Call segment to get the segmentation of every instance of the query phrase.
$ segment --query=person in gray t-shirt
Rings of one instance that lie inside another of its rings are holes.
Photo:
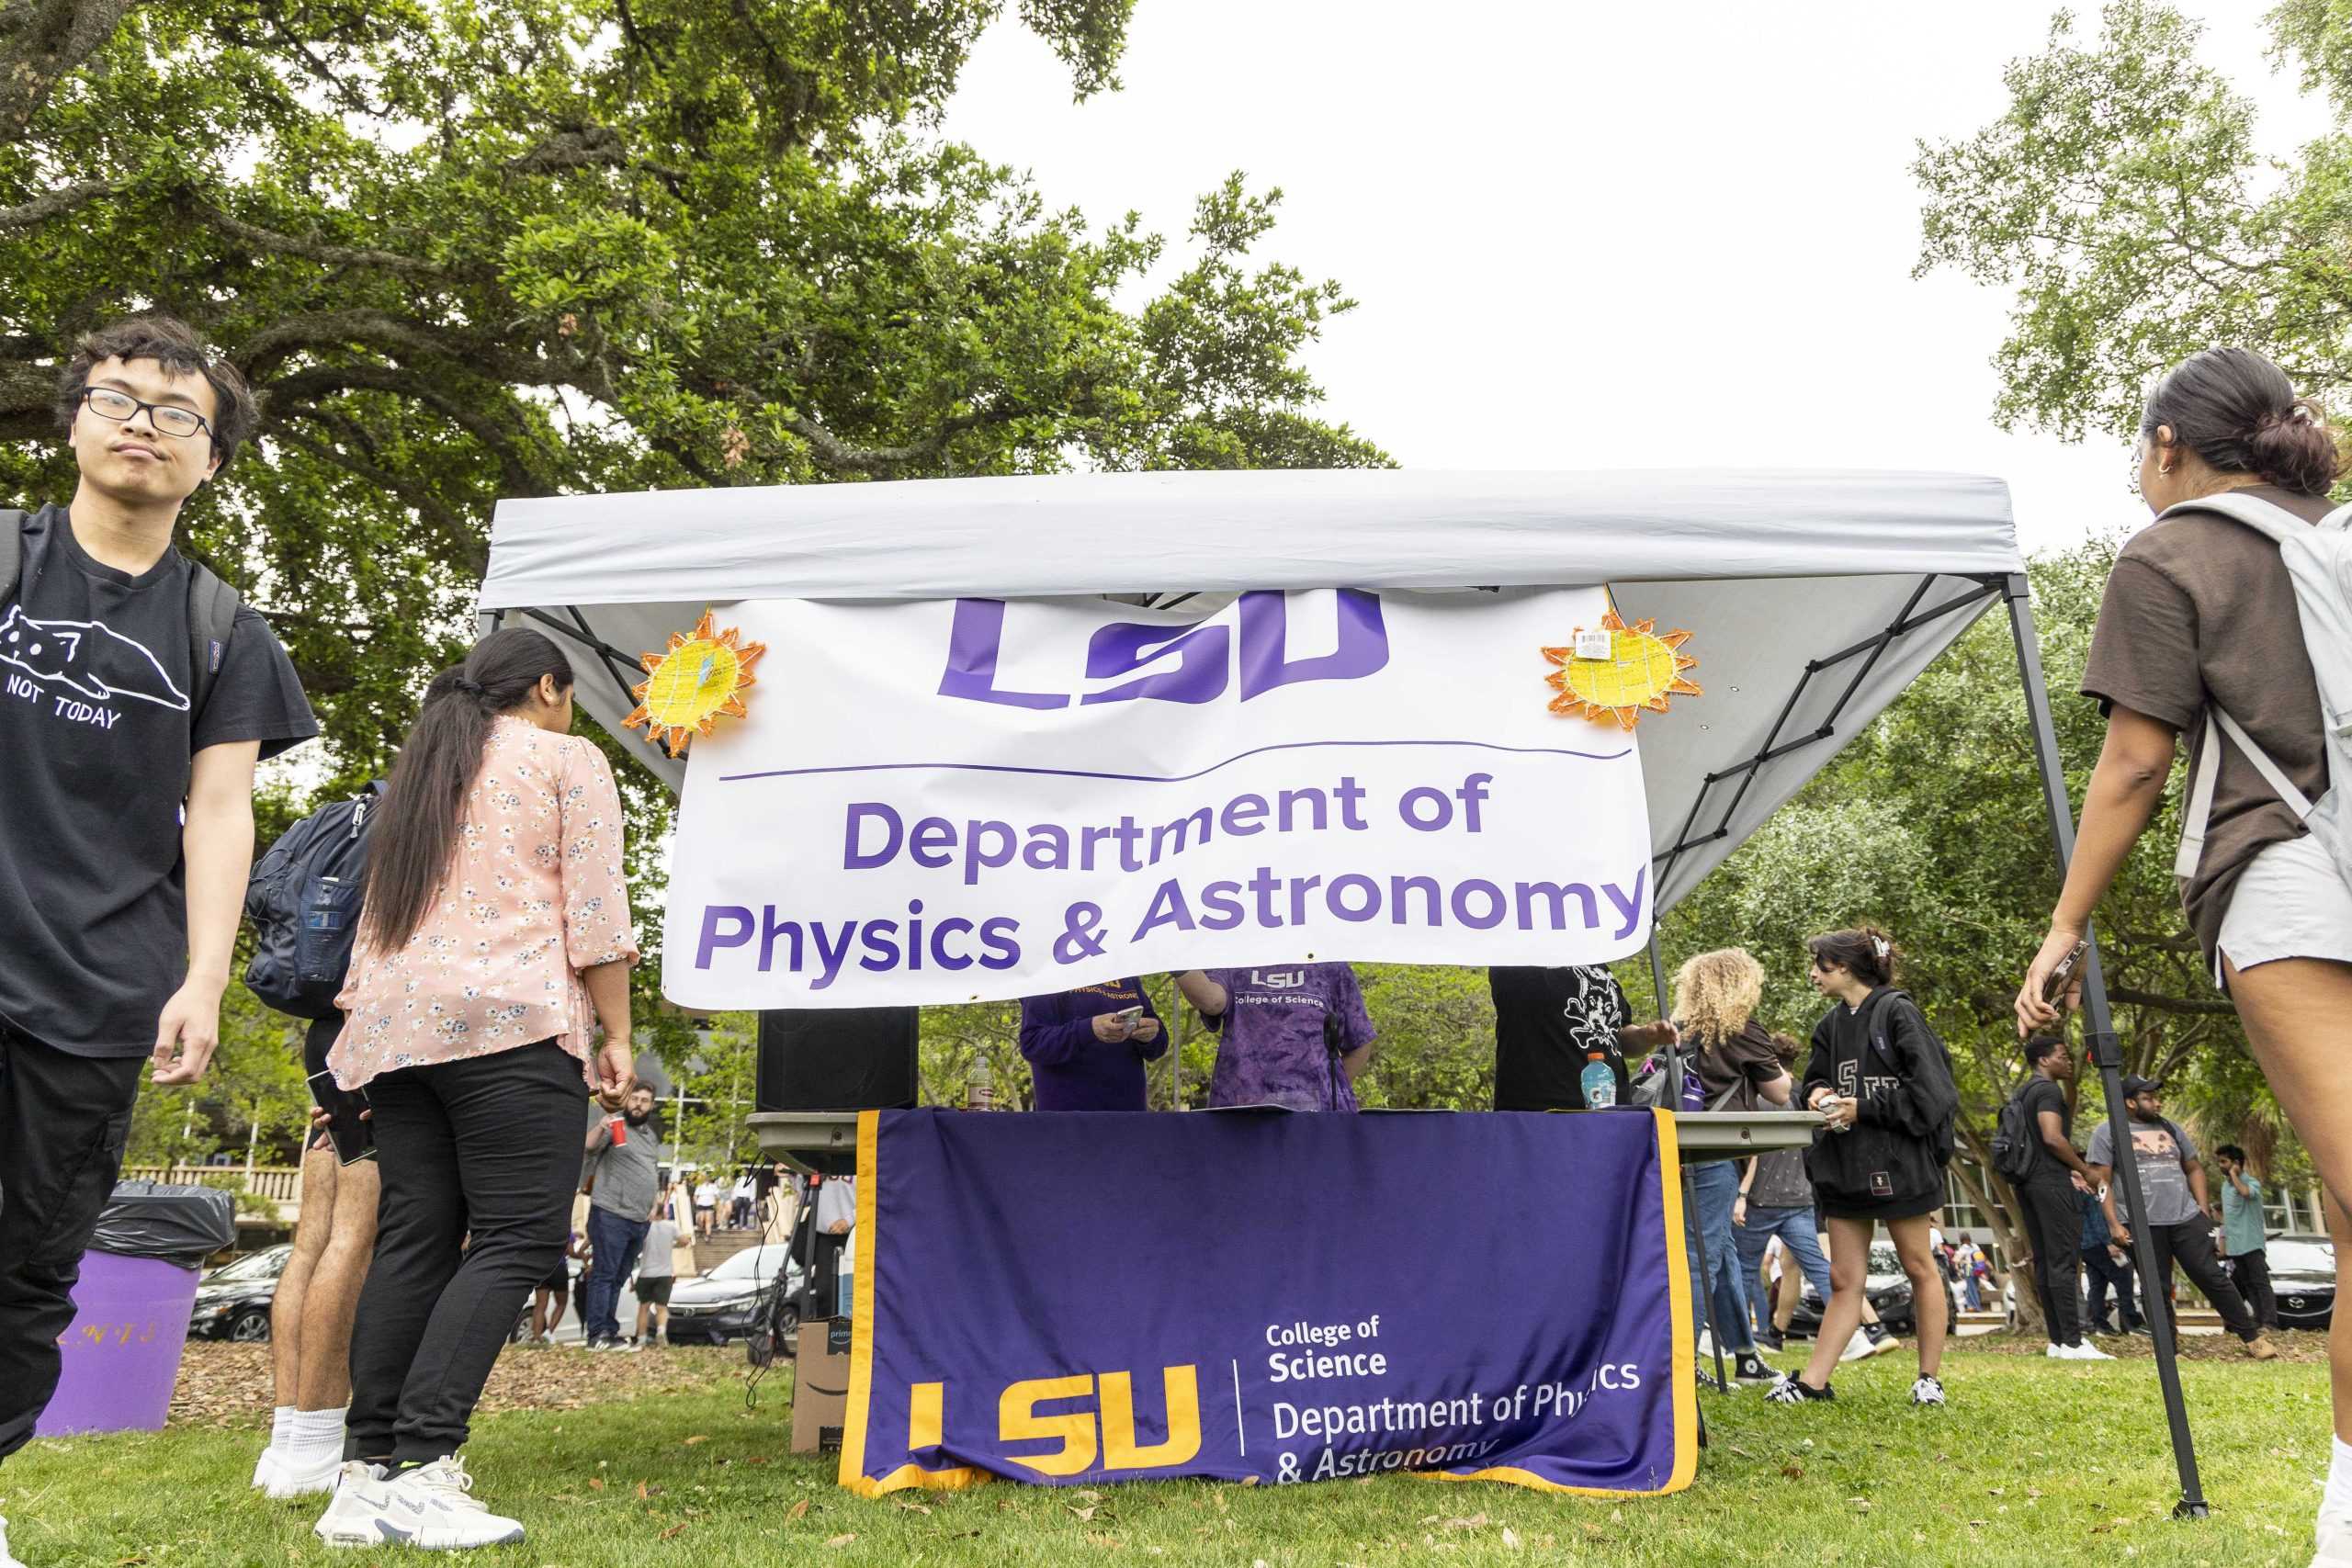
[[[2162,1115],[2161,1084],[2139,1076],[2122,1080],[2132,1122],[2132,1154],[2145,1207],[2145,1219],[2160,1261],[2162,1287],[2147,1292],[2150,1313],[2170,1297],[2176,1259],[2256,1359],[2275,1359],[2277,1352],[2261,1335],[2245,1302],[2218,1258],[2213,1242],[2214,1217],[2196,1145],[2186,1132]],[[2121,1184],[2112,1179],[2115,1155],[2110,1123],[2103,1122],[2094,1130],[2086,1159],[2103,1190],[2103,1209],[2116,1241],[2129,1247],[2134,1236],[2117,1206]]]
[[[630,1090],[619,1118],[599,1118],[586,1137],[583,1181],[592,1201],[587,1223],[592,1261],[580,1291],[582,1325],[591,1350],[622,1347],[616,1309],[620,1285],[634,1271],[661,1190],[658,1160],[660,1130],[653,1114],[654,1099],[650,1090],[640,1084]]]

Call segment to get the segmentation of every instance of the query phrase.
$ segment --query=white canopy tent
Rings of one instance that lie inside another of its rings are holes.
[[[639,652],[658,649],[711,603],[784,598],[865,600],[1145,593],[1162,604],[1254,588],[1476,589],[1479,587],[1609,584],[1625,617],[1690,629],[1705,695],[1640,728],[1661,911],[1672,906],[1879,712],[2023,570],[2003,482],[1976,476],[1801,471],[1478,473],[1353,470],[1056,476],[707,491],[511,501],[498,506],[481,606],[486,616],[520,614],[563,642],[582,671],[581,701],[609,728],[630,708]],[[683,767],[647,746],[644,761],[675,788]]]
[[[520,616],[554,635],[576,661],[582,703],[611,729],[632,705],[639,656],[694,623],[707,605],[763,599],[894,599],[1105,595],[1164,605],[1251,589],[1444,590],[1607,584],[1625,618],[1690,629],[1703,694],[1640,729],[1656,865],[1655,914],[1684,897],[1996,600],[2008,609],[2050,822],[2061,864],[2073,853],[2073,825],[2005,483],[1984,476],[1848,471],[1575,471],[1544,473],[1351,470],[1078,475],[723,490],[510,501],[498,505],[481,608],[486,624]],[[2128,1138],[2116,1045],[2095,943],[2084,966],[2088,1055],[2102,1072],[2114,1136]],[[2187,1516],[2205,1513],[2166,1316],[2154,1314],[2157,1361]],[[684,769],[646,744],[639,756],[675,788]],[[2151,1227],[2135,1232],[2143,1278],[2157,1272]],[[2135,1165],[2116,1168],[2135,1213],[2143,1206]]]

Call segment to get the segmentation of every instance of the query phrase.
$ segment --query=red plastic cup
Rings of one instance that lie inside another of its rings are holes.
[[[617,1115],[608,1118],[608,1128],[612,1143],[616,1146],[625,1145],[628,1140],[625,1121],[623,1117]]]

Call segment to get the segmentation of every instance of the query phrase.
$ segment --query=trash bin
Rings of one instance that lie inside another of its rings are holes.
[[[73,1295],[77,1314],[59,1343],[63,1365],[59,1388],[35,1428],[37,1436],[164,1428],[176,1378],[202,1261],[234,1240],[234,1206],[229,1193],[211,1188],[124,1181],[117,1186],[102,1213]]]

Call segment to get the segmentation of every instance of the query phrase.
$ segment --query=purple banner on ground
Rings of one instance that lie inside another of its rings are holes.
[[[1281,1484],[1405,1471],[1603,1495],[1662,1494],[1686,1487],[1695,1468],[1697,1421],[1692,1369],[1672,1346],[1689,1343],[1690,1307],[1672,1118],[1657,1112],[1333,1114],[1261,1112],[982,1114],[918,1110],[862,1116],[854,1348],[840,1482],[862,1494],[968,1485],[989,1477],[1068,1485],[1185,1475]]]

